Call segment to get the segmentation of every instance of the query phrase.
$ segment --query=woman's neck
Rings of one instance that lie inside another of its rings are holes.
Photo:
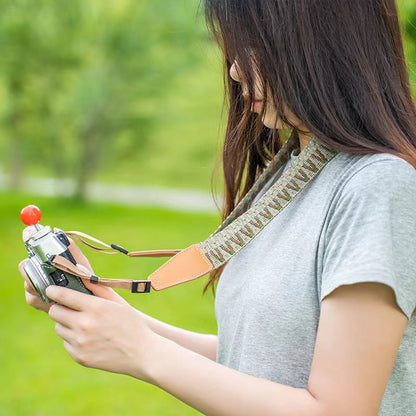
[[[301,151],[305,148],[308,143],[314,136],[311,134],[302,134],[298,133],[299,140],[300,146],[300,151]]]

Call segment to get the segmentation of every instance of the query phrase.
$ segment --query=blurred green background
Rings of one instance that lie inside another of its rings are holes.
[[[154,0],[150,1],[114,0],[103,2],[96,0],[42,0],[18,0],[13,2],[1,1],[0,42],[2,49],[0,56],[0,161],[6,174],[10,174],[9,187],[19,188],[26,175],[74,178],[77,183],[76,192],[78,197],[84,197],[86,183],[92,180],[209,189],[211,172],[220,148],[220,120],[222,93],[220,54],[205,27],[201,7],[198,13],[199,0]]]
[[[198,11],[199,0],[74,0],[70,2],[61,0],[0,0],[0,202],[1,242],[0,259],[3,269],[0,285],[0,415],[44,416],[49,415],[195,415],[199,413],[170,395],[154,387],[127,377],[84,368],[72,361],[54,330],[54,323],[44,314],[28,306],[24,301],[23,281],[17,271],[17,264],[26,254],[20,238],[22,227],[18,215],[22,206],[33,203],[41,207],[44,215],[43,223],[62,228],[81,230],[104,240],[121,244],[132,250],[167,248],[184,248],[207,237],[220,222],[218,213],[174,211],[155,207],[122,206],[116,199],[111,203],[87,202],[88,186],[91,181],[110,184],[192,189],[210,192],[213,183],[215,190],[221,191],[220,171],[212,178],[220,152],[225,120],[220,117],[223,93],[220,54],[205,27],[202,10]],[[201,296],[206,277],[165,291],[142,295],[135,295],[119,291],[132,305],[165,322],[198,332],[216,333],[213,295]],[[128,259],[124,257],[101,255],[83,248],[99,276],[144,278],[162,264],[165,259]],[[399,0],[407,61],[414,87],[416,84],[416,5],[414,0]],[[28,192],[27,179],[45,178],[72,179],[74,186],[69,197],[42,197]]]

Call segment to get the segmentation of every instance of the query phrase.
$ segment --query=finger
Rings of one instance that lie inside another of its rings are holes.
[[[24,268],[27,259],[24,260],[19,263],[19,264],[18,268],[21,275],[24,278],[25,282],[24,286],[26,291],[35,294],[37,293],[32,284]]]
[[[46,288],[46,293],[47,297],[53,300],[62,305],[66,306],[71,309],[78,311],[80,311],[88,309],[96,302],[102,301],[102,299],[98,297],[94,297],[88,294],[86,294],[67,288],[62,287],[55,285],[51,285]]]
[[[74,348],[72,344],[67,341],[64,341],[63,346],[64,344],[64,347],[70,356],[74,361],[79,362],[77,358],[77,355],[75,347]]]
[[[18,266],[19,271],[25,281],[25,289],[31,293],[33,292],[35,294],[36,292],[24,268],[25,264],[28,260],[26,259],[20,262]]]
[[[26,281],[24,283],[24,287],[25,291],[31,294],[36,296],[37,294],[36,290],[35,290],[31,284]]]
[[[36,229],[34,225],[32,225],[23,229],[22,236],[23,241],[26,242],[31,238],[33,234],[35,234],[37,230]]]
[[[73,328],[75,324],[79,318],[79,313],[76,311],[65,306],[58,304],[53,304],[50,308],[48,313],[51,319],[58,323],[67,327],[68,328]]]
[[[76,262],[77,263],[85,267],[92,273],[94,273],[92,268],[88,260],[76,243],[70,238],[68,237],[70,244],[68,247]]]
[[[94,283],[84,280],[83,282],[84,284],[95,296],[112,301],[123,304],[128,304],[128,302],[111,288],[109,287]]]
[[[126,301],[112,289],[109,287],[98,285],[94,283],[92,283],[88,281],[83,281],[84,285],[90,290],[92,291],[94,295],[102,298],[114,301],[120,303],[128,304],[128,302]],[[86,272],[87,274],[89,271],[83,265],[77,264],[77,267]]]
[[[80,264],[85,267],[92,273],[93,273],[93,269],[85,255],[83,254],[81,250],[77,245],[72,239],[69,239],[70,243],[69,247],[68,247],[74,258],[77,263]]]
[[[57,334],[59,336],[64,340],[72,344],[75,342],[73,331],[68,327],[58,322],[55,326],[55,331]]]
[[[25,295],[26,301],[29,305],[38,310],[43,310],[41,311],[47,312],[49,311],[50,305],[42,301],[39,296],[35,295],[33,295],[29,292],[25,292]]]
[[[25,259],[21,261],[18,266],[18,269],[23,278],[25,278],[25,280],[28,280],[27,275],[24,269],[24,266],[27,260],[28,259]]]

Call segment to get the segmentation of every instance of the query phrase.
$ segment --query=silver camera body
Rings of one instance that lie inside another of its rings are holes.
[[[81,279],[78,277],[60,270],[53,266],[51,262],[56,255],[64,257],[76,265],[76,262],[68,248],[70,243],[65,233],[62,230],[52,231],[51,227],[36,225],[37,231],[25,244],[29,257],[24,266],[24,271],[42,300],[47,303],[51,303],[53,301],[47,297],[45,293],[46,288],[51,285],[63,286],[84,293],[94,295],[91,291],[87,289]]]

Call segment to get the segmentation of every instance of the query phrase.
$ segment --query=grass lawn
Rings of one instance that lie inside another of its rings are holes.
[[[19,218],[20,208],[31,203],[38,205],[43,211],[42,224],[55,226],[65,230],[76,230],[83,231],[105,241],[122,245],[131,250],[183,248],[206,238],[219,225],[219,217],[214,215],[181,213],[152,208],[129,208],[113,205],[93,204],[83,205],[68,201],[4,193],[0,195],[1,247],[0,255],[3,273],[0,282],[0,312],[1,320],[0,343],[0,415],[24,416],[81,415],[119,416],[126,415],[193,415],[201,414],[160,389],[129,377],[82,367],[72,360],[63,347],[63,342],[54,331],[54,323],[47,315],[28,306],[24,298],[23,281],[17,270],[17,263],[26,256],[20,233],[24,227]],[[148,294],[132,294],[126,291],[119,291],[133,306],[156,318],[177,326],[203,333],[216,333],[216,327],[213,295],[209,292],[202,297],[202,289],[207,277],[162,291]],[[87,248],[82,248],[99,276],[117,278],[145,278],[166,259],[132,259],[121,256],[110,256],[97,253]]]

